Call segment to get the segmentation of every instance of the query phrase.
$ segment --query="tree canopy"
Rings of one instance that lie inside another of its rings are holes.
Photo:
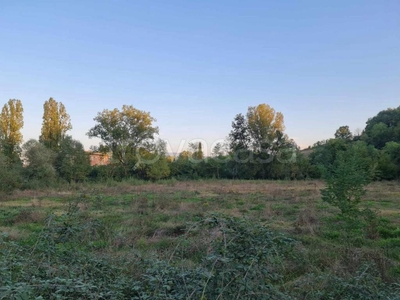
[[[25,177],[30,180],[38,181],[45,185],[49,184],[56,180],[56,171],[54,167],[54,162],[56,154],[52,150],[48,148],[43,144],[36,140],[32,139],[23,144],[23,149],[25,154],[26,162],[26,166],[24,169]]]
[[[41,131],[40,142],[50,149],[57,150],[60,146],[61,141],[65,138],[67,131],[71,130],[72,128],[70,117],[67,113],[64,105],[60,102],[58,102],[51,97],[49,100],[45,102],[43,106],[44,110],[42,127]]]
[[[100,111],[94,119],[96,123],[87,133],[90,138],[96,137],[101,139],[100,146],[91,149],[103,153],[112,152],[112,159],[108,160],[101,166],[91,159],[80,142],[67,135],[72,126],[64,105],[51,98],[44,103],[43,123],[40,141],[30,140],[20,148],[22,142],[23,110],[21,100],[11,99],[5,104],[0,115],[0,146],[1,162],[5,173],[0,190],[7,190],[43,186],[58,182],[80,182],[88,180],[102,180],[109,177],[118,180],[130,177],[155,180],[171,177],[179,179],[218,178],[263,179],[287,179],[320,178],[326,175],[328,170],[337,163],[340,157],[350,155],[357,156],[364,166],[369,166],[365,170],[372,179],[395,179],[400,177],[400,107],[379,112],[375,117],[369,119],[362,135],[353,136],[348,126],[340,126],[336,131],[333,138],[317,142],[304,153],[296,145],[285,133],[284,116],[266,104],[248,107],[246,114],[239,113],[234,118],[231,131],[224,143],[218,143],[209,155],[205,151],[209,149],[207,144],[198,140],[192,140],[185,151],[181,152],[176,159],[167,156],[166,149],[166,142],[154,140],[159,130],[154,124],[156,120],[148,112],[139,110],[130,105],[123,105],[121,109],[106,110]],[[23,169],[21,161],[26,162]]]
[[[384,147],[386,143],[392,141],[396,142],[400,142],[400,106],[396,108],[390,108],[386,110],[381,111],[375,116],[369,119],[366,123],[367,124],[363,134],[363,138],[369,143],[375,146],[376,148],[381,149]]]
[[[21,144],[22,140],[22,135],[21,130],[24,124],[23,117],[23,107],[21,101],[16,99],[10,99],[3,107],[1,112],[0,119],[0,145],[2,150],[5,155],[13,160],[17,159],[20,151],[19,145]]]
[[[90,170],[90,160],[89,155],[84,149],[83,145],[78,141],[73,139],[69,136],[66,136],[62,141],[60,145],[60,149],[57,154],[55,162],[55,166],[56,170],[61,178],[63,178],[69,182],[75,182],[84,181],[86,177]]]
[[[341,126],[336,130],[335,135],[334,135],[336,139],[350,140],[354,137],[353,136],[349,128],[349,126]]]
[[[279,112],[275,112],[273,108],[266,104],[261,104],[255,107],[248,107],[247,118],[248,126],[250,135],[252,139],[253,149],[255,151],[263,151],[272,149],[274,142],[281,138],[284,131],[284,119],[283,114]]]
[[[130,151],[134,151],[145,143],[154,139],[154,135],[158,133],[158,128],[153,126],[153,124],[156,120],[147,112],[136,109],[133,106],[123,105],[122,110],[117,109],[109,110],[106,109],[99,113],[94,119],[98,123],[86,133],[90,138],[95,137],[100,138],[106,147],[113,152],[113,156],[118,159],[121,163],[125,164],[128,161],[126,156]]]
[[[229,134],[229,145],[231,152],[239,150],[248,149],[250,145],[250,135],[247,121],[244,115],[240,113],[236,115],[233,122],[232,123],[232,129],[230,133]]]

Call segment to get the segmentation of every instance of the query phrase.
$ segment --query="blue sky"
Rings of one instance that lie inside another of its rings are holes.
[[[246,113],[248,107],[266,103],[284,114],[287,134],[303,148],[319,140],[333,137],[336,128],[348,124],[352,130],[363,129],[368,118],[389,107],[400,106],[400,0],[362,1],[161,1],[26,1],[0,0],[0,105],[12,98],[21,99],[25,110],[24,139],[39,138],[44,103],[50,96],[62,102],[71,116],[73,128],[69,133],[87,147],[98,144],[98,140],[87,138],[86,133],[94,124],[93,118],[104,109],[120,108],[125,104],[150,112],[160,129],[160,137],[167,140],[175,153],[182,140],[204,139],[210,148],[213,141],[226,137],[231,129],[231,123],[236,113]]]

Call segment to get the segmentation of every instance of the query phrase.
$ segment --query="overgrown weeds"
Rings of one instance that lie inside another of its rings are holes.
[[[212,182],[202,182],[197,188],[191,181],[185,187],[175,184],[136,186],[130,192],[112,195],[108,192],[91,190],[81,191],[76,195],[66,194],[57,198],[34,197],[40,205],[32,205],[31,199],[3,202],[0,213],[1,229],[11,234],[3,234],[0,243],[0,299],[132,299],[375,299],[396,299],[400,277],[400,245],[397,225],[393,218],[365,214],[352,224],[316,198],[315,187],[297,185],[257,183],[236,183],[253,192],[245,194],[234,184],[224,182],[218,187]],[[229,189],[236,193],[224,193]]]

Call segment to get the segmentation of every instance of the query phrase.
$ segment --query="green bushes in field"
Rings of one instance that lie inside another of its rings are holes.
[[[393,299],[399,292],[398,286],[386,283],[378,269],[372,262],[359,262],[354,273],[332,273],[311,264],[301,243],[288,236],[273,231],[264,226],[248,220],[217,215],[212,215],[192,224],[185,229],[188,236],[201,232],[206,233],[211,237],[198,264],[184,265],[177,250],[168,260],[152,256],[143,257],[135,248],[125,249],[123,255],[113,255],[102,247],[110,247],[108,242],[113,233],[102,222],[87,218],[85,212],[80,211],[77,202],[71,202],[65,214],[60,216],[49,215],[43,223],[43,230],[22,243],[12,241],[5,235],[0,236],[0,299],[164,299],[340,299]]]

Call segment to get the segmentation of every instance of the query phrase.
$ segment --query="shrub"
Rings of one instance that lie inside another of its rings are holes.
[[[21,170],[21,166],[15,163],[13,163],[10,159],[0,152],[0,192],[10,193],[14,190],[20,187],[22,183]]]
[[[369,176],[365,167],[355,154],[349,153],[340,153],[337,160],[333,166],[328,171],[326,175],[326,188],[321,191],[322,195],[322,200],[340,209],[342,214],[351,215],[357,213],[358,209],[357,207],[362,197],[365,193],[364,187],[369,183]]]

